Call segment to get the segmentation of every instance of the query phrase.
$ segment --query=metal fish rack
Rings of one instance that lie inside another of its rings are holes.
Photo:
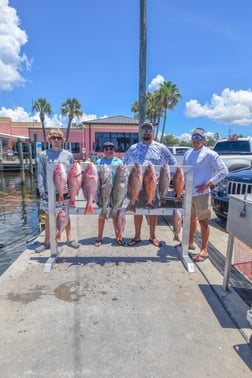
[[[177,202],[173,188],[170,188],[166,197],[166,203],[153,208],[140,206],[136,208],[135,212],[126,210],[129,200],[127,197],[127,190],[125,190],[125,196],[121,207],[125,210],[127,214],[138,215],[158,215],[156,216],[172,215],[174,209],[179,209],[183,216],[182,238],[181,247],[177,249],[181,251],[182,261],[189,272],[194,272],[194,265],[188,254],[189,236],[191,210],[192,194],[192,188],[193,166],[182,166],[185,180],[185,193],[182,202]],[[55,238],[56,234],[56,217],[60,208],[56,202],[56,192],[53,177],[53,173],[58,164],[52,163],[48,163],[47,167],[48,189],[49,224],[50,230],[50,236],[51,256],[47,261],[44,268],[44,272],[50,272],[52,266],[56,261],[58,256],[61,251]],[[84,215],[85,203],[86,203],[81,190],[76,200],[76,207],[69,206],[69,214]],[[179,165],[171,165],[169,167],[172,181],[174,175]],[[94,203],[94,215],[98,215],[102,209]],[[154,166],[157,178],[158,178],[162,165],[156,165]],[[109,167],[114,173],[118,166],[109,165]],[[82,171],[83,171],[88,163],[80,163]],[[72,165],[65,165],[65,169],[67,173]],[[128,174],[134,165],[127,165]],[[148,164],[141,167],[143,175]],[[98,175],[100,170],[100,166],[96,165]],[[93,214],[85,214],[89,216]]]

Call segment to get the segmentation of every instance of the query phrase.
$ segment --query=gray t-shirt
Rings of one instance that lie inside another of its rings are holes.
[[[50,163],[62,163],[67,165],[75,163],[74,162],[74,158],[72,153],[66,150],[62,149],[59,151],[55,151],[51,149],[44,151],[40,153],[38,160],[37,168],[38,178],[38,189],[41,197],[45,192],[49,191],[48,190],[46,173],[47,169],[47,164]]]

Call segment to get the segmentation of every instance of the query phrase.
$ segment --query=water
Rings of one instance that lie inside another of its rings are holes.
[[[0,275],[8,268],[27,247],[27,243],[36,237],[40,233],[39,220],[39,198],[37,195],[35,187],[35,178],[27,173],[22,181],[20,172],[16,172],[6,173],[1,171],[0,174]]]

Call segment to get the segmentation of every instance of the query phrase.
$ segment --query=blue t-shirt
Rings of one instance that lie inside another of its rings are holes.
[[[96,165],[101,165],[105,164],[110,165],[119,165],[123,164],[122,160],[117,157],[112,157],[114,158],[109,160],[104,157],[101,158],[96,161]]]

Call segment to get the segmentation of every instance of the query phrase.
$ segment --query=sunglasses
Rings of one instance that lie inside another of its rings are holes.
[[[49,139],[56,140],[62,140],[62,137],[56,136],[51,136],[51,138]]]
[[[107,151],[113,151],[114,149],[114,147],[105,147],[104,149]]]
[[[194,140],[201,140],[205,138],[201,135],[197,134],[193,135],[192,135],[191,139]]]
[[[153,127],[142,127],[142,132],[146,132],[151,133],[153,131],[152,128]]]

